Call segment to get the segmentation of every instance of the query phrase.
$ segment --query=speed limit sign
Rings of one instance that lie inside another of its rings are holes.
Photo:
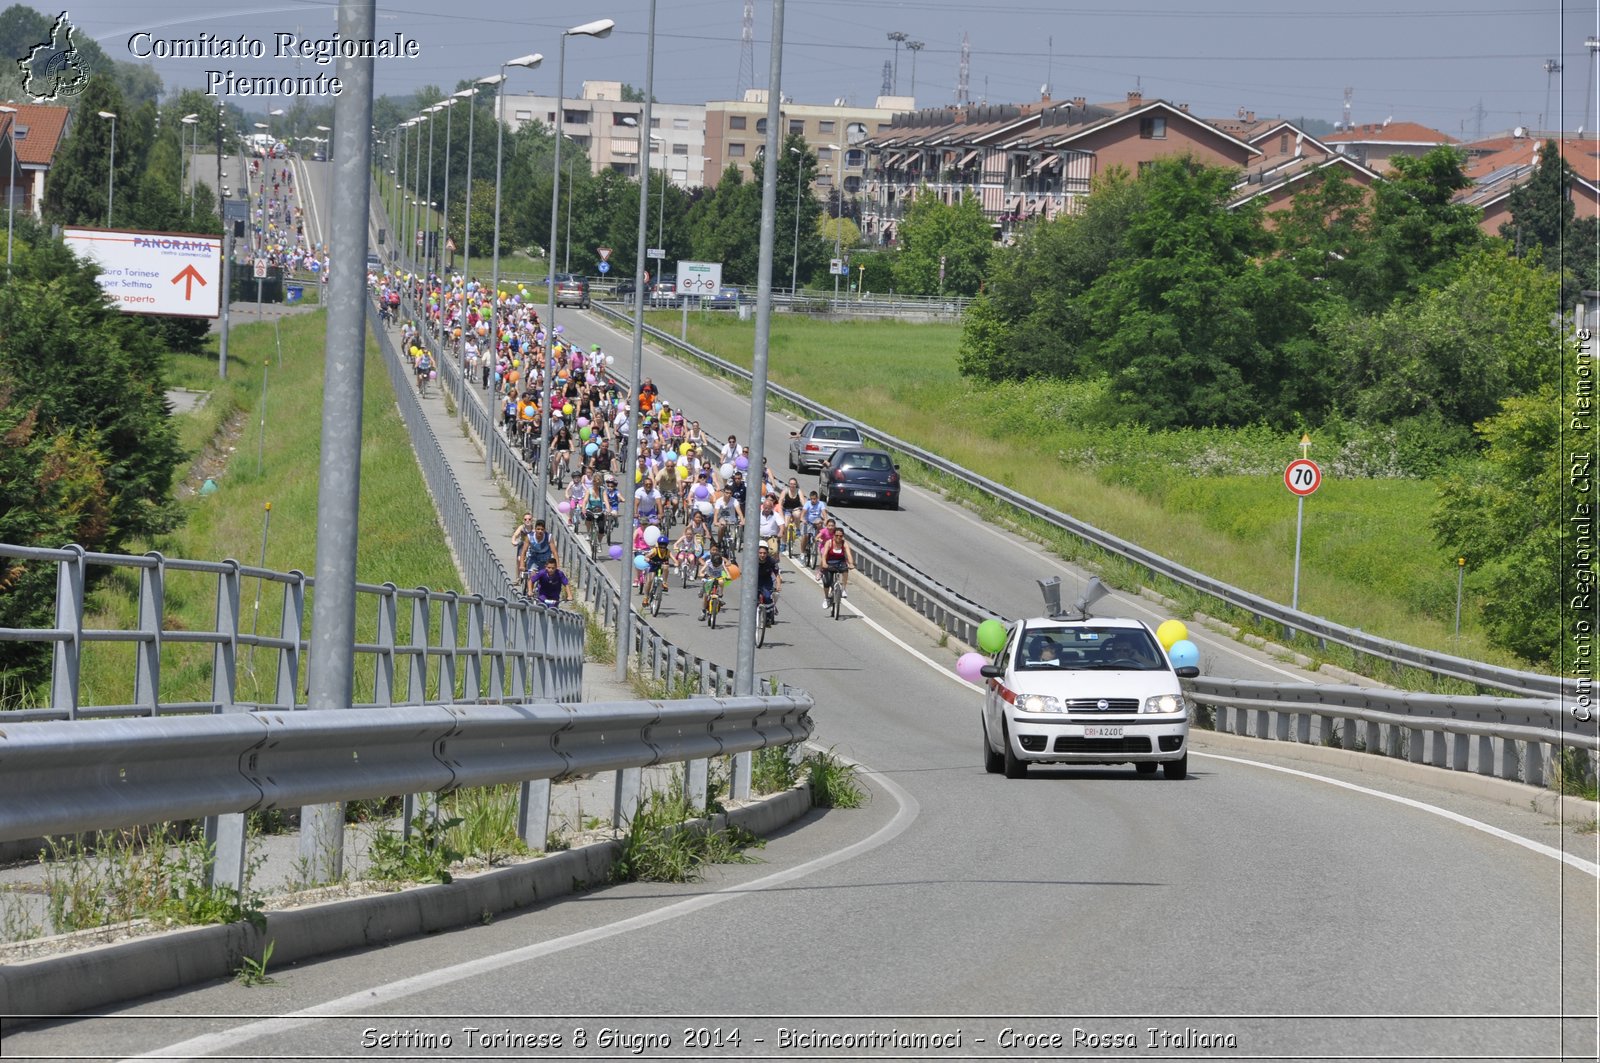
[[[1320,467],[1313,461],[1307,458],[1293,460],[1287,467],[1284,476],[1284,481],[1287,487],[1293,494],[1303,497],[1314,493],[1320,485],[1322,477]]]

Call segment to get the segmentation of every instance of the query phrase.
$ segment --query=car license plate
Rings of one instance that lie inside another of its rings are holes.
[[[856,497],[872,498],[876,496],[876,492],[869,490],[855,490],[851,493]]]
[[[1122,738],[1124,730],[1122,726],[1086,725],[1084,729],[1084,738]]]

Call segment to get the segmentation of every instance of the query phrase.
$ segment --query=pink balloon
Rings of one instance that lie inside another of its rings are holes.
[[[975,652],[969,652],[958,658],[955,671],[963,679],[970,682],[976,683],[981,681],[981,669],[988,661],[982,654]]]
[[[566,515],[570,514],[572,506],[570,501],[563,501],[558,504],[557,509],[562,515]]]
[[[590,423],[587,417],[581,416],[577,418],[577,424],[579,428],[587,427]]]

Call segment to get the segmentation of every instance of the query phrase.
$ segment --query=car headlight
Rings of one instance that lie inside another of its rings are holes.
[[[1058,698],[1044,695],[1025,695],[1017,699],[1016,705],[1021,711],[1033,713],[1060,713],[1064,711],[1062,704]]]
[[[1186,712],[1186,707],[1182,694],[1164,694],[1146,699],[1141,711],[1145,713],[1172,714]]]

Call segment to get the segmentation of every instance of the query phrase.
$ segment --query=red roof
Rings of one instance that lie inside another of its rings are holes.
[[[1541,138],[1520,138],[1510,137],[1478,142],[1468,146],[1471,150],[1497,149],[1472,159],[1466,170],[1467,175],[1475,180],[1480,180],[1510,166],[1529,165],[1536,162],[1545,140]],[[1557,148],[1563,158],[1576,175],[1592,184],[1600,185],[1600,160],[1596,154],[1600,147],[1594,140],[1556,139]]]
[[[1349,143],[1434,144],[1453,144],[1457,142],[1453,137],[1413,122],[1388,122],[1363,124],[1319,138],[1325,144]]]
[[[30,165],[48,167],[52,162],[67,122],[69,111],[66,107],[8,102],[7,106],[17,107],[16,115],[0,115],[0,119],[8,119],[15,122],[17,135],[15,140],[18,163],[23,166]],[[10,137],[10,124],[0,120],[0,135]]]

